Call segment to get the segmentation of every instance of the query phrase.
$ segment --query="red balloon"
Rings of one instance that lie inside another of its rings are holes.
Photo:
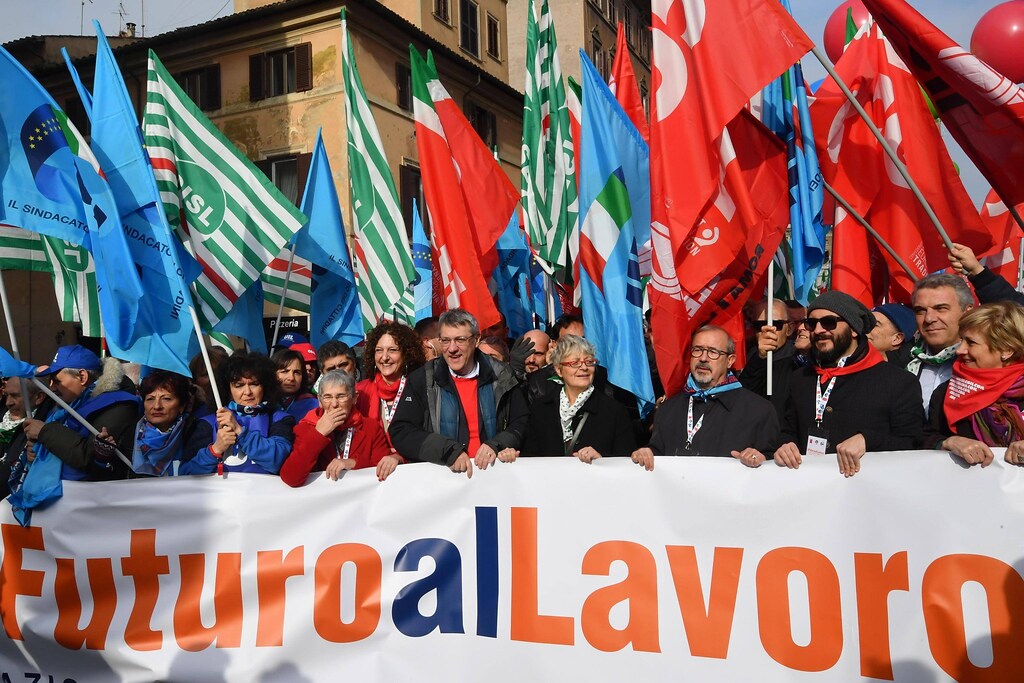
[[[853,8],[853,20],[859,29],[870,20],[870,14],[860,0],[845,0],[833,13],[828,20],[824,29],[823,40],[825,51],[827,55],[834,64],[843,54],[846,43],[847,10]]]
[[[979,58],[996,70],[1017,83],[1024,81],[1024,0],[1013,0],[996,6],[980,19],[973,32],[971,42],[971,51]]]

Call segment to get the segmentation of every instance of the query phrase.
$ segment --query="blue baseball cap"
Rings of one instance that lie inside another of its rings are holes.
[[[309,342],[307,338],[301,334],[296,332],[288,332],[278,338],[277,346],[289,348],[297,344],[308,344]]]
[[[50,366],[43,370],[36,373],[37,377],[49,376],[65,369],[80,369],[96,371],[101,370],[101,362],[98,356],[88,349],[80,345],[70,345],[59,348]]]
[[[871,310],[885,315],[904,336],[907,341],[911,340],[917,330],[916,316],[910,308],[902,304],[896,303],[887,303],[876,307]]]

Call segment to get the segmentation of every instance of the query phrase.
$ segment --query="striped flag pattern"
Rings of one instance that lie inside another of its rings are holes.
[[[144,118],[145,139],[169,222],[204,270],[195,283],[201,321],[207,331],[221,321],[244,291],[255,281],[293,235],[307,221],[302,213],[208,120],[171,77],[154,52],[150,50],[147,103]]]
[[[410,288],[416,277],[406,228],[393,178],[356,64],[353,48],[343,12],[342,17],[342,43],[346,124],[348,139],[349,173],[355,222],[355,240],[354,251],[357,281],[364,326],[368,331],[384,316],[408,323],[415,319],[414,298]]]
[[[312,264],[308,260],[296,255],[292,264],[292,270],[285,299],[284,306],[304,314],[309,314],[311,309],[312,274]],[[284,284],[288,269],[291,248],[287,247],[275,258],[269,263],[260,277],[263,283],[264,301],[276,307],[280,304],[281,297],[284,292]]]
[[[539,23],[535,19],[533,5],[531,0],[527,21],[526,69],[522,153],[522,175],[521,190],[526,231],[543,267],[550,273],[561,271],[560,279],[568,279],[568,241],[576,228],[578,213],[578,195],[575,174],[575,161],[566,91],[561,75],[554,27],[547,0],[543,1]]]
[[[0,225],[0,270],[24,270],[52,273],[59,311],[62,321],[82,324],[83,335],[94,337],[103,336],[100,321],[98,295],[94,263],[88,250],[64,241],[44,236],[12,226]]]

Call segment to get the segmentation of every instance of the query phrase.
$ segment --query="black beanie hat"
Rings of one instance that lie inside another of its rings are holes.
[[[875,327],[877,322],[872,312],[865,306],[853,297],[843,292],[837,291],[828,291],[819,295],[808,308],[808,314],[814,310],[825,309],[833,312],[850,325],[853,330],[864,336]]]

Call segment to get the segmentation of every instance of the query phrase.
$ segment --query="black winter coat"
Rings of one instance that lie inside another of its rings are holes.
[[[595,390],[575,415],[571,425],[574,432],[585,414],[586,419],[573,448],[574,452],[589,445],[603,456],[630,456],[637,446],[630,417],[625,408],[613,399],[599,391]],[[553,457],[573,454],[565,452],[559,412],[559,392],[538,397],[531,406],[529,420],[521,452],[522,456],[542,456]]]
[[[772,457],[779,444],[779,421],[775,410],[768,400],[743,387],[712,396],[708,401],[693,401],[694,424],[704,419],[689,449],[686,448],[687,436],[687,418],[690,396],[683,391],[669,399],[656,411],[650,447],[656,456],[687,455],[721,456],[730,457],[733,450],[741,451],[749,447],[755,448],[768,458]]]

